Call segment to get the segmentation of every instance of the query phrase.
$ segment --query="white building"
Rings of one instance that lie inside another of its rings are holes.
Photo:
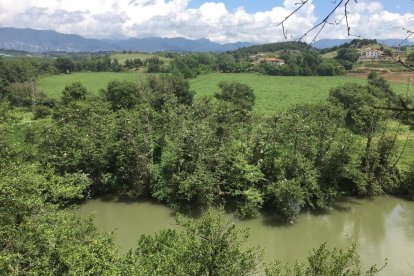
[[[379,50],[368,50],[370,51],[363,52],[362,57],[361,55],[361,59],[381,59],[381,58],[383,54],[383,52]]]

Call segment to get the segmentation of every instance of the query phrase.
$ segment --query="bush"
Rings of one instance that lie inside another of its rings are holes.
[[[36,120],[38,119],[42,119],[50,115],[51,113],[51,111],[49,107],[41,105],[37,106],[35,106],[33,110],[34,115],[34,119]]]

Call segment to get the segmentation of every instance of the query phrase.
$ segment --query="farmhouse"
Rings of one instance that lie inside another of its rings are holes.
[[[280,65],[284,65],[285,63],[286,62],[282,59],[271,57],[267,57],[269,58],[265,58],[264,61],[268,63],[271,63]]]
[[[360,58],[361,59],[381,59],[383,52],[379,50],[374,50],[373,49],[363,52]]]

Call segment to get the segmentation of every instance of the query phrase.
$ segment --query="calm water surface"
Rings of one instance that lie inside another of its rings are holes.
[[[322,242],[327,242],[328,246],[346,247],[354,242],[358,242],[358,249],[364,267],[370,264],[383,264],[385,259],[388,258],[388,265],[380,275],[414,275],[414,202],[404,200],[391,197],[381,197],[373,199],[347,199],[339,203],[332,209],[323,214],[301,214],[296,225],[281,225],[273,219],[264,216],[251,220],[240,221],[229,216],[239,225],[250,229],[249,244],[264,246],[267,262],[276,259],[287,262],[293,262],[297,259],[304,260],[312,248],[318,247]],[[164,206],[146,202],[127,202],[96,200],[90,200],[76,211],[81,215],[86,216],[94,213],[96,223],[99,229],[106,231],[115,231],[115,241],[125,251],[131,248],[135,248],[139,236],[143,234],[152,234],[159,230],[176,227],[174,211]]]

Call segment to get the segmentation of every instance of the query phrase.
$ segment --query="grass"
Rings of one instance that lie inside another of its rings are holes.
[[[103,88],[111,81],[124,81],[138,81],[144,79],[144,72],[123,72],[119,73],[109,72],[91,72],[89,73],[76,73],[65,75],[65,74],[43,77],[37,80],[37,87],[41,90],[45,92],[49,97],[54,98],[60,98],[60,97],[65,86],[70,84],[74,82],[80,82],[91,92],[96,94]]]
[[[127,59],[133,60],[134,59],[138,59],[136,58],[143,60],[154,57],[158,57],[159,59],[163,61],[167,64],[169,63],[171,59],[157,55],[153,54],[145,53],[133,53],[129,54],[127,53],[125,54],[121,53],[117,53],[112,55],[112,58],[117,58],[120,64],[124,64]]]
[[[303,77],[299,76],[285,77],[274,77],[251,73],[235,74],[211,73],[213,74],[203,75],[190,81],[191,89],[197,91],[196,98],[212,95],[218,90],[218,83],[222,81],[237,81],[247,84],[253,88],[256,96],[255,112],[262,114],[268,114],[275,111],[283,109],[293,104],[304,103],[316,103],[325,101],[329,94],[330,89],[348,82],[354,82],[362,84],[366,83],[365,79],[344,76],[328,77]],[[104,72],[75,73],[49,76],[38,79],[37,83],[37,87],[46,93],[49,97],[56,98],[60,97],[65,86],[75,82],[81,82],[91,93],[98,93],[100,89],[105,88],[108,82],[115,80],[122,81],[142,81],[147,75],[141,71],[138,72],[124,72],[120,73]],[[392,85],[396,93],[406,93],[406,85],[394,83]]]
[[[360,61],[355,64],[354,69],[363,68],[382,70],[401,71],[405,71],[406,69],[405,67],[400,64],[399,64],[394,61],[385,61],[382,60],[378,61]]]
[[[268,114],[278,110],[284,109],[294,104],[309,103],[317,103],[326,101],[328,97],[330,89],[349,82],[354,82],[362,84],[366,84],[366,80],[358,78],[344,76],[326,77],[304,77],[300,76],[284,77],[274,77],[251,73],[233,74],[214,73],[207,75],[203,75],[195,79],[190,81],[191,88],[197,92],[196,97],[208,96],[213,94],[218,91],[218,83],[222,81],[238,81],[252,87],[256,96],[256,102],[254,111],[259,114]],[[397,93],[404,93],[406,90],[406,86],[402,84],[391,84]]]

